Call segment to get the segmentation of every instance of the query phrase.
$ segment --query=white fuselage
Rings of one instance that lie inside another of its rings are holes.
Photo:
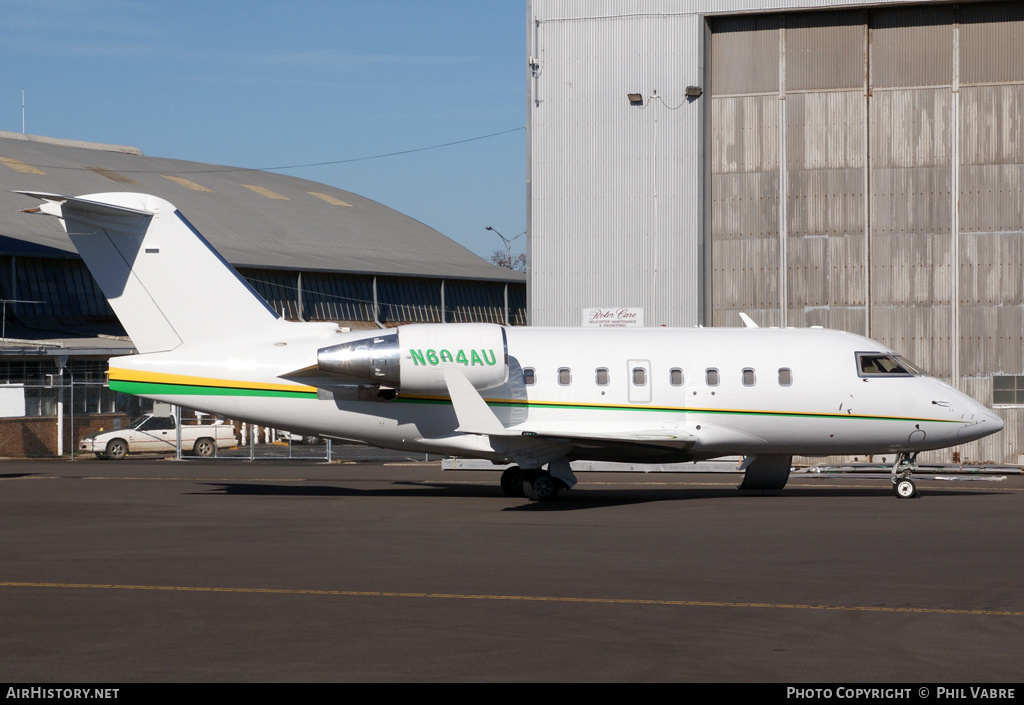
[[[479,391],[508,434],[576,437],[568,459],[600,459],[639,462],[681,461],[726,455],[787,454],[811,455],[912,452],[957,445],[999,430],[1003,423],[981,404],[936,379],[921,375],[870,376],[859,373],[856,353],[889,353],[884,346],[854,334],[822,329],[669,329],[599,330],[504,327],[508,369],[507,382]],[[312,371],[298,378],[292,372],[315,367],[318,349],[373,336],[372,331],[341,333],[331,324],[280,323],[253,340],[179,347],[172,351],[112,359],[111,387],[237,419],[339,439],[350,439],[383,446],[508,461],[508,442],[478,433],[461,433],[453,404],[445,393],[380,395],[368,384],[359,391]],[[662,438],[690,437],[692,444],[660,443]],[[454,334],[460,324],[438,324],[442,339],[447,325]]]

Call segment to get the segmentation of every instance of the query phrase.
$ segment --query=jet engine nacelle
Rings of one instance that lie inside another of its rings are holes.
[[[394,331],[320,349],[318,353],[318,371],[345,378],[354,383],[370,383],[397,389],[410,394],[448,394],[443,372],[446,365],[455,365],[478,391],[503,385],[508,379],[507,345],[503,328],[495,324],[467,323],[463,324],[415,324],[403,326]]]

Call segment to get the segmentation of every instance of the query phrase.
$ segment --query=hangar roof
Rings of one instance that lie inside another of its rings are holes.
[[[37,201],[11,191],[20,190],[75,195],[121,191],[151,193],[172,202],[215,248],[234,266],[525,282],[525,275],[492,265],[431,227],[369,199],[316,182],[268,172],[145,156],[136,148],[46,138],[0,131],[0,254],[58,255],[76,252],[67,237],[52,219],[31,218],[17,211],[35,206]]]

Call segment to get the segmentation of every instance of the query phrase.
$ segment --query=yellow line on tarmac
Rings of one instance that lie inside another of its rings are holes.
[[[1024,617],[1024,611],[1013,611],[906,607],[822,605],[755,602],[737,602],[607,598],[509,595],[409,592],[257,588],[97,584],[30,582],[0,582],[0,587],[25,588],[47,588],[212,593],[298,595],[354,597],[383,597],[387,598],[502,601],[655,606],[777,609],[855,612],[902,613],[948,615],[974,615]]]

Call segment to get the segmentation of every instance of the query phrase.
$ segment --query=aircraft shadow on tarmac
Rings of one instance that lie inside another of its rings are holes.
[[[502,511],[574,511],[584,509],[670,501],[688,501],[704,499],[742,499],[763,498],[767,501],[809,498],[869,498],[899,501],[888,486],[854,488],[844,487],[798,488],[770,491],[741,491],[731,488],[615,488],[575,489],[549,502],[534,502],[506,497],[498,486],[457,484],[433,482],[395,482],[391,486],[362,489],[341,486],[258,483],[206,483],[209,491],[189,493],[226,496],[375,498],[420,497],[424,498],[455,497],[498,498],[522,503],[512,507],[504,507]],[[978,491],[962,488],[945,488],[922,492],[923,497],[954,494],[958,496],[993,494],[992,491]]]

